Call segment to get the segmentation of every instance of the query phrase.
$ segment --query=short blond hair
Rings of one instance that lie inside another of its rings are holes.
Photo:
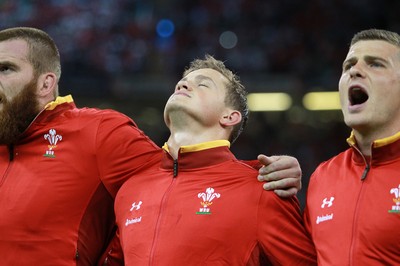
[[[232,144],[235,141],[244,129],[246,125],[249,116],[249,112],[247,102],[247,93],[244,86],[241,82],[238,76],[235,74],[225,66],[224,62],[215,59],[213,56],[206,54],[204,59],[197,59],[193,60],[183,73],[183,77],[187,76],[191,72],[201,69],[209,68],[217,71],[227,78],[228,82],[226,86],[226,96],[225,101],[226,105],[231,107],[241,112],[242,118],[241,122],[234,126],[229,140]]]

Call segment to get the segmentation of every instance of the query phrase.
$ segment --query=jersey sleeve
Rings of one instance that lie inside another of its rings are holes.
[[[285,199],[280,198],[275,194],[265,190],[262,194],[259,209],[258,224],[259,242],[265,255],[273,265],[317,265],[316,253],[315,248],[310,237],[306,231],[303,224],[299,204],[297,198],[293,197]]]
[[[131,119],[124,115],[114,111],[110,111],[103,115],[102,120],[99,125],[96,137],[96,155],[99,169],[100,177],[103,183],[114,198],[119,188],[126,180],[137,172],[153,166],[159,162],[161,154],[161,149],[148,138],[136,125]]]
[[[257,160],[238,160],[241,162],[248,165],[249,166],[255,169],[256,170],[258,170],[264,165],[262,164]]]
[[[307,232],[311,237],[311,238],[313,237],[312,232],[310,216],[308,205],[309,199],[308,200],[309,192],[313,186],[314,180],[313,175],[312,175],[309,181],[309,183],[306,195],[306,205],[304,209],[303,216],[304,225]]]

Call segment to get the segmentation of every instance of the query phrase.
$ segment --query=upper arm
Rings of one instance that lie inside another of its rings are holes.
[[[309,236],[304,227],[298,201],[296,197],[284,199],[280,198],[272,192],[264,192],[261,200],[258,220],[259,240],[264,251],[271,262],[284,265],[316,265],[316,254],[314,246]]]
[[[131,176],[136,172],[141,170],[159,161],[159,152],[160,148],[151,141],[142,131],[138,129],[136,125],[132,120],[125,116],[116,112],[111,112],[104,116],[99,126],[96,136],[96,156],[99,168],[100,177],[110,193],[114,196],[121,185]]]

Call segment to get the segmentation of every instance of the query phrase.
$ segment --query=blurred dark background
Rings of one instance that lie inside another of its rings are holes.
[[[223,61],[240,76],[249,92],[287,92],[294,98],[293,108],[283,112],[251,112],[249,126],[232,148],[240,159],[255,159],[259,153],[271,154],[287,154],[297,157],[303,169],[303,188],[298,197],[303,205],[309,176],[319,163],[347,148],[346,139],[351,131],[343,124],[341,111],[324,111],[312,112],[304,109],[301,100],[304,94],[310,91],[336,91],[341,71],[341,64],[346,55],[351,37],[360,30],[371,28],[380,28],[400,32],[399,13],[400,1],[340,0],[205,0],[176,1],[122,0],[46,0],[30,1],[26,0],[0,1],[0,28],[19,26],[33,26],[44,30],[52,36],[59,47],[62,61],[61,95],[72,94],[78,106],[85,106],[116,109],[133,118],[142,130],[150,136],[157,144],[162,145],[169,135],[162,116],[164,104],[188,63],[195,58],[200,58],[208,53]]]

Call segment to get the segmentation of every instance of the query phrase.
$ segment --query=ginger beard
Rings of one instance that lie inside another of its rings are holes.
[[[23,90],[10,101],[7,100],[4,93],[0,92],[0,96],[2,100],[3,109],[0,112],[0,145],[8,145],[16,143],[21,136],[21,135],[27,128],[36,116],[40,111],[38,101],[36,97],[37,79],[33,78],[23,89]]]

